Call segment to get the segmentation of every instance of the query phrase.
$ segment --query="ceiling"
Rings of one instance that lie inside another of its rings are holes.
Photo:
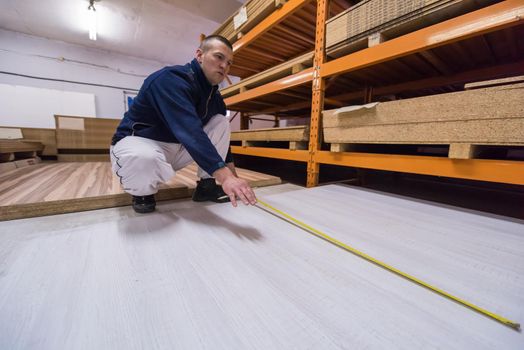
[[[240,7],[246,0],[100,0],[95,3],[98,19],[98,37],[96,41],[88,40],[87,15],[88,0],[0,0],[0,28],[110,51],[165,63],[179,63],[193,56],[195,48],[198,44],[200,33],[210,34]]]

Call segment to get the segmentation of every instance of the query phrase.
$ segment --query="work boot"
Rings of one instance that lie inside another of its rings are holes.
[[[133,208],[137,213],[149,213],[154,211],[156,206],[156,201],[154,195],[149,195],[145,196],[133,196],[132,202]]]
[[[214,178],[207,178],[197,181],[197,186],[193,194],[192,200],[197,202],[212,201],[218,203],[230,202],[230,200],[220,185],[217,185]]]

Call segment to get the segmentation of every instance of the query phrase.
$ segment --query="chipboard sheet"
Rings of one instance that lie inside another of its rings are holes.
[[[154,214],[136,215],[130,207],[109,209],[48,217],[0,222],[0,349],[444,349],[524,349],[524,338],[522,334],[367,262],[256,207],[196,203],[184,200],[160,204]],[[259,198],[339,240],[463,299],[517,322],[524,323],[524,222],[342,185],[331,185],[306,189],[286,184],[256,190]]]

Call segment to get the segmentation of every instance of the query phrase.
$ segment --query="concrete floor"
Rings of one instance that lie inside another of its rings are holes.
[[[159,204],[156,214],[139,215],[127,207],[4,222],[0,222],[0,349],[9,349],[398,349],[442,348],[447,349],[524,349],[524,335],[367,262],[255,207],[232,207],[228,204],[205,204],[182,200]],[[259,198],[349,245],[459,297],[517,322],[524,322],[524,222],[342,185],[323,186],[311,189],[287,184],[257,189]]]

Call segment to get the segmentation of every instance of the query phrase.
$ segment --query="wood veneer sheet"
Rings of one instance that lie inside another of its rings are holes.
[[[205,205],[188,201],[159,204],[157,213],[136,215],[130,207],[26,220],[0,222],[0,349],[113,349],[117,348],[136,349],[408,349],[431,348],[460,349],[522,349],[524,342],[523,335],[381,269],[257,208],[224,204]],[[341,186],[327,186],[269,195],[264,200],[347,243],[353,243],[366,252],[410,272],[518,321],[522,321],[524,312],[522,271],[524,251],[523,223]]]

